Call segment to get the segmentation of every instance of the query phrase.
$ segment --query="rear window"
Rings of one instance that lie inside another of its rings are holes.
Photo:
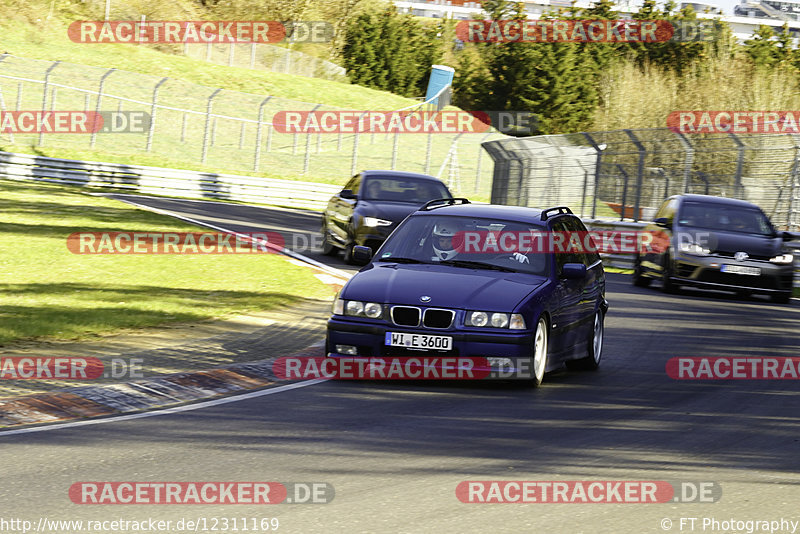
[[[423,204],[431,200],[442,198],[451,198],[451,194],[442,182],[431,180],[422,180],[410,178],[404,178],[371,176],[365,180],[360,197],[365,200],[377,200],[384,201]]]

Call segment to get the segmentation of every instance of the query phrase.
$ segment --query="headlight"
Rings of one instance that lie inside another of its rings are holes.
[[[382,314],[382,307],[379,303],[369,302],[364,307],[364,312],[367,317],[372,318],[380,318]]]
[[[681,252],[693,255],[704,256],[708,255],[710,253],[710,249],[705,248],[700,245],[695,243],[681,242],[679,245],[679,249]]]
[[[511,314],[495,312],[473,311],[468,311],[466,317],[465,326],[521,329],[525,329],[525,322],[519,314]]]
[[[792,253],[785,253],[772,258],[771,257],[770,262],[780,264],[789,264],[793,262],[794,258]]]
[[[484,312],[476,311],[468,312],[466,322],[466,326],[471,326],[482,327],[487,325],[488,321],[488,314]]]
[[[390,221],[373,217],[364,217],[364,225],[368,227],[387,226],[391,225],[393,223]]]
[[[373,302],[369,302],[365,303],[360,301],[347,300],[344,305],[344,315],[351,316],[375,318],[380,318],[382,315],[383,309],[381,304]]]
[[[355,316],[364,316],[364,303],[359,301],[347,301],[345,308],[346,315]]]

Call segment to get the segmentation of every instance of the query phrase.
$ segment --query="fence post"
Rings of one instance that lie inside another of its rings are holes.
[[[431,156],[432,148],[432,132],[429,132],[427,137],[426,154],[425,164],[424,169],[424,173],[429,174]]]
[[[310,163],[310,148],[311,132],[306,131],[306,135],[305,152],[304,157],[304,161],[302,174],[305,175],[308,171]],[[311,111],[312,114],[322,105],[317,103]]]
[[[253,42],[251,43],[250,60],[250,68],[253,69],[255,65],[256,51],[257,42]]]
[[[392,149],[391,170],[395,170],[396,166],[396,162],[398,153],[398,148],[400,131],[398,130],[394,133]]]
[[[210,39],[208,42],[207,40],[206,55],[206,60],[207,62],[211,60],[212,50],[212,43]]]
[[[622,174],[624,181],[621,203],[620,217],[620,221],[623,221],[625,217],[626,207],[627,191],[628,187],[629,177],[622,165],[616,164],[618,171]]]
[[[100,111],[104,85],[107,77],[117,70],[114,67],[105,72],[100,80],[98,91],[96,104],[95,109],[96,114],[93,120],[97,121]],[[90,147],[94,147],[96,140],[96,130],[97,126],[93,124],[93,130],[90,139]]]
[[[685,151],[684,165],[683,182],[682,192],[687,193],[690,184],[691,172],[691,167],[693,166],[694,154],[695,151],[693,146],[683,133],[672,130],[676,135],[681,143]]]
[[[643,183],[644,166],[646,154],[646,148],[630,129],[624,129],[625,133],[629,136],[638,150],[639,154],[639,159],[637,167],[637,185],[636,198],[634,208],[634,215],[633,219],[637,221],[639,220],[640,206]],[[623,213],[624,211],[624,205],[623,207]]]
[[[481,177],[481,169],[483,149],[482,146],[483,142],[490,136],[493,135],[493,132],[489,132],[482,137],[479,142],[478,154],[477,156],[476,175],[474,191],[475,195],[479,193]]]
[[[185,142],[186,133],[187,121],[187,113],[184,112],[182,117],[181,138],[181,143]]]
[[[258,111],[258,117],[255,149],[253,171],[258,172],[259,163],[260,157],[262,133],[262,126],[263,110],[264,106],[268,103],[272,96],[268,96],[260,103]]]
[[[16,103],[16,111],[21,111],[22,102],[23,86],[23,82],[18,82],[18,87]]]
[[[235,44],[236,43],[232,42],[228,44],[230,45],[229,49],[228,66],[233,66],[234,57],[235,51]]]
[[[6,108],[5,101],[3,95],[2,89],[0,86],[0,110],[5,113],[6,112]],[[13,132],[9,132],[9,141],[14,144],[14,139]],[[1,59],[0,59],[1,62],[3,60]]]
[[[595,165],[595,181],[593,195],[591,216],[592,220],[596,218],[596,212],[597,198],[599,190],[599,184],[602,166],[602,157],[605,146],[602,148],[597,144],[591,135],[587,132],[582,132],[583,135],[592,146],[595,149],[597,157]]]
[[[157,99],[158,93],[160,86],[168,80],[168,77],[164,77],[155,85],[153,93],[151,111],[150,123],[146,147],[147,152],[151,151],[153,135],[154,135],[155,124],[157,105]]]
[[[352,176],[356,174],[357,163],[358,147],[359,136],[362,122],[361,120],[366,113],[366,111],[360,115],[358,120],[356,126],[353,144],[353,148],[351,160],[351,170],[350,175]]]
[[[729,137],[734,140],[737,146],[737,164],[735,178],[735,184],[736,196],[742,199],[743,193],[742,175],[745,145],[734,133],[728,133]]]
[[[209,136],[209,131],[211,119],[212,102],[213,98],[223,89],[217,88],[208,98],[207,103],[206,118],[205,122],[203,143],[202,148],[201,163],[206,164]]]
[[[42,101],[42,111],[44,112],[47,108],[47,93],[49,82],[49,78],[52,71],[59,65],[61,61],[57,61],[48,67],[45,73],[45,77],[44,81]],[[41,146],[43,142],[43,132],[40,131],[38,139],[37,146]]]

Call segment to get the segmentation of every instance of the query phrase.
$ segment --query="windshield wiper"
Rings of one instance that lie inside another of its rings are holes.
[[[424,261],[413,258],[401,257],[385,257],[378,260],[380,262],[384,262],[405,263],[409,264],[413,263],[418,264],[429,263]]]
[[[482,262],[467,260],[444,260],[440,262],[440,264],[451,265],[458,267],[473,268],[495,270],[505,272],[519,272],[510,268]]]

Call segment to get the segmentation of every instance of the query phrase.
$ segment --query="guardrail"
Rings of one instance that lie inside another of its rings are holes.
[[[230,200],[314,209],[324,209],[330,197],[340,190],[340,186],[317,183],[163,168],[137,165],[71,160],[5,152],[0,152],[0,175],[10,179],[43,181],[68,185],[105,187],[141,193],[197,199],[220,200]]]
[[[642,230],[646,225],[646,223],[641,223],[624,221],[597,219],[582,219],[589,230],[603,230],[607,231],[620,230]],[[604,266],[608,266],[623,269],[633,269],[634,256],[631,254],[600,254]],[[794,263],[794,287],[800,287],[800,241],[786,242],[786,246],[793,249]]]

